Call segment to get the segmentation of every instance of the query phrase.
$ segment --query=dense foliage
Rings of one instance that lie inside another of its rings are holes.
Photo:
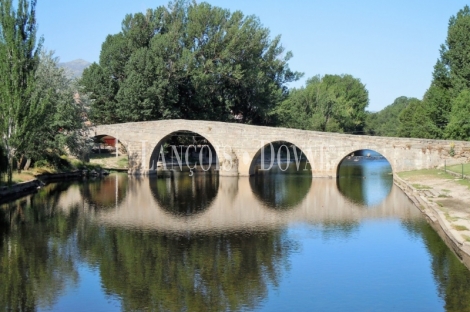
[[[306,86],[299,89],[293,89],[286,100],[282,102],[276,110],[275,115],[280,125],[285,127],[334,132],[357,133],[362,133],[364,126],[366,115],[365,109],[368,104],[368,92],[360,80],[350,75],[326,75],[322,77],[316,76],[308,80]]]
[[[463,102],[470,87],[470,8],[466,6],[455,15],[450,18],[449,22],[447,38],[440,50],[440,57],[434,67],[432,83],[423,98],[423,102],[408,106],[401,117],[402,129],[401,136],[408,136],[430,138],[469,139],[468,130],[461,130],[456,128],[465,125],[468,113]],[[418,126],[419,130],[408,131],[414,128]]]
[[[399,116],[402,111],[408,107],[409,103],[418,100],[413,98],[408,98],[404,96],[398,98],[391,104],[387,106],[379,112],[372,113],[368,113],[366,121],[365,132],[370,135],[394,137],[398,137],[398,131],[400,124]]]
[[[18,0],[18,7],[16,11],[13,7],[13,0],[0,1],[0,133],[8,162],[8,176],[10,181],[13,165],[13,158],[24,152],[28,142],[34,134],[35,127],[41,122],[44,115],[44,104],[38,97],[34,97],[35,85],[34,75],[39,63],[39,54],[41,47],[41,40],[36,44],[35,1]]]
[[[40,123],[35,127],[35,134],[28,143],[28,148],[24,153],[26,157],[37,159],[46,158],[52,155],[61,155],[67,152],[75,155],[80,156],[86,152],[86,147],[87,135],[84,123],[86,116],[87,96],[83,94],[79,95],[79,88],[76,81],[70,79],[64,69],[59,67],[59,60],[53,56],[52,52],[42,52],[40,55],[40,62],[35,74],[36,89],[33,96],[37,97],[44,102],[45,113]]]
[[[58,155],[63,154],[67,151],[75,154],[80,154],[84,146],[85,139],[84,122],[85,115],[83,101],[74,97],[78,88],[66,75],[63,69],[58,68],[58,60],[53,57],[52,53],[42,51],[42,38],[38,41],[36,37],[36,24],[35,13],[36,1],[18,0],[0,1],[0,133],[2,149],[7,158],[8,181],[11,182],[14,160],[19,171],[25,164],[29,164],[26,159],[38,159],[51,155]],[[17,3],[17,10],[12,6]]]
[[[231,13],[227,10],[204,3],[177,1],[165,7],[161,6],[154,10],[149,9],[145,14],[141,13],[127,15],[122,23],[122,32],[108,36],[102,46],[99,64],[94,63],[83,72],[82,83],[92,96],[91,119],[98,124],[120,122],[183,118],[190,119],[227,121],[238,120],[247,123],[270,124],[270,112],[287,94],[286,83],[297,80],[302,74],[290,70],[287,63],[293,54],[284,51],[278,36],[271,40],[268,31],[255,16],[245,16],[239,11]]]

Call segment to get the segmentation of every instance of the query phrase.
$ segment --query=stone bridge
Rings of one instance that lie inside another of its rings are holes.
[[[394,173],[396,172],[439,167],[467,162],[470,157],[470,142],[370,136],[353,135],[250,125],[209,121],[177,120],[162,120],[158,121],[137,122],[96,126],[89,131],[91,137],[109,135],[119,140],[126,148],[129,158],[129,174],[151,174],[156,172],[156,164],[160,155],[160,148],[170,134],[180,131],[188,131],[196,133],[202,136],[212,145],[216,152],[218,170],[220,175],[234,175],[247,176],[255,173],[255,163],[260,153],[261,148],[272,142],[284,141],[293,144],[303,152],[311,166],[312,177],[336,177],[338,168],[342,160],[347,156],[356,151],[366,149],[373,150],[383,155],[389,162]],[[291,160],[295,157],[291,154]]]

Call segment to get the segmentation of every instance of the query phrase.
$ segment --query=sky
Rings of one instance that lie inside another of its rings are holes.
[[[445,42],[449,18],[469,3],[459,0],[402,0],[388,1],[366,0],[294,0],[288,1],[266,0],[208,0],[211,5],[226,8],[231,11],[240,10],[246,15],[256,15],[264,27],[270,28],[271,38],[281,34],[281,44],[295,56],[289,61],[290,69],[304,73],[304,78],[287,86],[297,88],[303,86],[308,78],[316,75],[335,74],[349,74],[361,80],[369,93],[369,111],[379,111],[401,96],[414,97],[421,99],[431,82],[433,67],[439,57],[439,47]],[[80,58],[90,62],[98,62],[101,46],[107,35],[120,32],[122,21],[126,14],[141,12],[162,5],[167,5],[169,1],[133,0],[84,0],[74,1],[38,0],[37,9],[38,34],[43,36],[45,49],[54,51],[63,63]]]

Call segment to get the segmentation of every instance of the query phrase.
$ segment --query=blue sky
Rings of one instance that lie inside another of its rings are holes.
[[[306,73],[303,79],[288,86],[295,87],[303,86],[306,79],[318,74],[350,74],[360,79],[368,88],[370,101],[368,110],[377,111],[392,103],[395,98],[402,96],[422,98],[430,83],[434,64],[439,56],[439,47],[445,41],[449,19],[468,3],[458,0],[446,1],[442,0],[388,1],[305,0],[295,1],[240,0],[236,1],[212,0],[210,4],[233,10],[240,10],[246,15],[257,15],[264,26],[270,29],[272,36],[280,34],[283,46],[294,54],[289,64],[292,69]],[[91,62],[98,61],[101,45],[108,34],[114,34],[120,32],[121,22],[126,14],[139,12],[169,3],[165,1],[137,0],[91,0],[69,1],[39,0],[37,6],[38,33],[44,36],[46,49],[54,50],[63,63],[80,58]]]

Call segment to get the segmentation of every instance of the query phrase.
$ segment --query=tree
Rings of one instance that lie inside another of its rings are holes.
[[[466,140],[470,139],[470,90],[465,90],[460,93],[458,97],[452,100],[452,110],[450,115],[449,122],[445,130],[445,137],[449,139]]]
[[[445,136],[446,128],[449,121],[450,114],[453,107],[451,102],[459,95],[461,91],[466,90],[470,88],[470,8],[466,6],[458,12],[456,16],[452,16],[449,21],[448,32],[445,44],[441,45],[440,54],[440,58],[434,67],[433,78],[432,82],[423,99],[426,110],[436,129],[438,129],[437,137],[441,138]]]
[[[281,126],[311,130],[335,132],[362,133],[365,121],[366,115],[365,109],[368,104],[368,93],[365,87],[359,80],[350,75],[326,75],[322,77],[316,76],[308,80],[306,86],[299,89],[295,89],[291,91],[288,98],[282,102],[276,110],[275,115]]]
[[[417,99],[412,99],[404,110],[400,113],[399,118],[400,123],[398,129],[397,133],[399,137],[407,137],[424,138],[435,139],[439,138],[439,129],[435,125],[430,117],[429,112],[424,105],[424,102]]]
[[[418,100],[414,98],[409,98],[402,96],[395,99],[393,103],[387,106],[379,112],[373,113],[368,113],[365,124],[365,133],[372,135],[394,137],[398,136],[398,131],[400,127],[400,121],[399,116],[402,111],[407,108],[410,103]]]
[[[8,162],[8,179],[10,183],[14,157],[26,150],[26,144],[34,134],[35,127],[41,123],[44,112],[43,102],[33,95],[35,88],[35,82],[34,75],[39,62],[39,53],[41,49],[42,39],[36,42],[36,23],[35,14],[36,0],[32,0],[29,4],[28,0],[17,0],[18,7],[15,12],[12,0],[0,1],[0,133]]]
[[[24,155],[29,158],[41,159],[46,155],[58,155],[65,154],[67,149],[69,153],[80,156],[87,139],[86,130],[84,122],[86,117],[86,109],[85,107],[87,99],[86,94],[79,95],[79,88],[76,82],[68,77],[64,69],[58,66],[59,60],[50,52],[41,52],[39,65],[35,73],[35,80],[36,88],[31,98],[37,98],[37,101],[42,101],[45,112],[40,124],[35,127],[34,136],[29,137]]]
[[[272,122],[270,113],[277,103],[284,99],[287,93],[286,83],[299,79],[301,74],[290,70],[287,63],[293,54],[284,51],[279,36],[271,40],[268,28],[263,28],[258,18],[254,16],[245,16],[239,11],[233,12],[204,3],[177,1],[165,7],[161,6],[154,10],[125,16],[120,33],[108,36],[102,46],[99,64],[94,64],[83,72],[82,84],[92,97],[91,117],[95,123],[154,120],[176,118],[231,121],[240,120],[247,123],[268,124]]]

